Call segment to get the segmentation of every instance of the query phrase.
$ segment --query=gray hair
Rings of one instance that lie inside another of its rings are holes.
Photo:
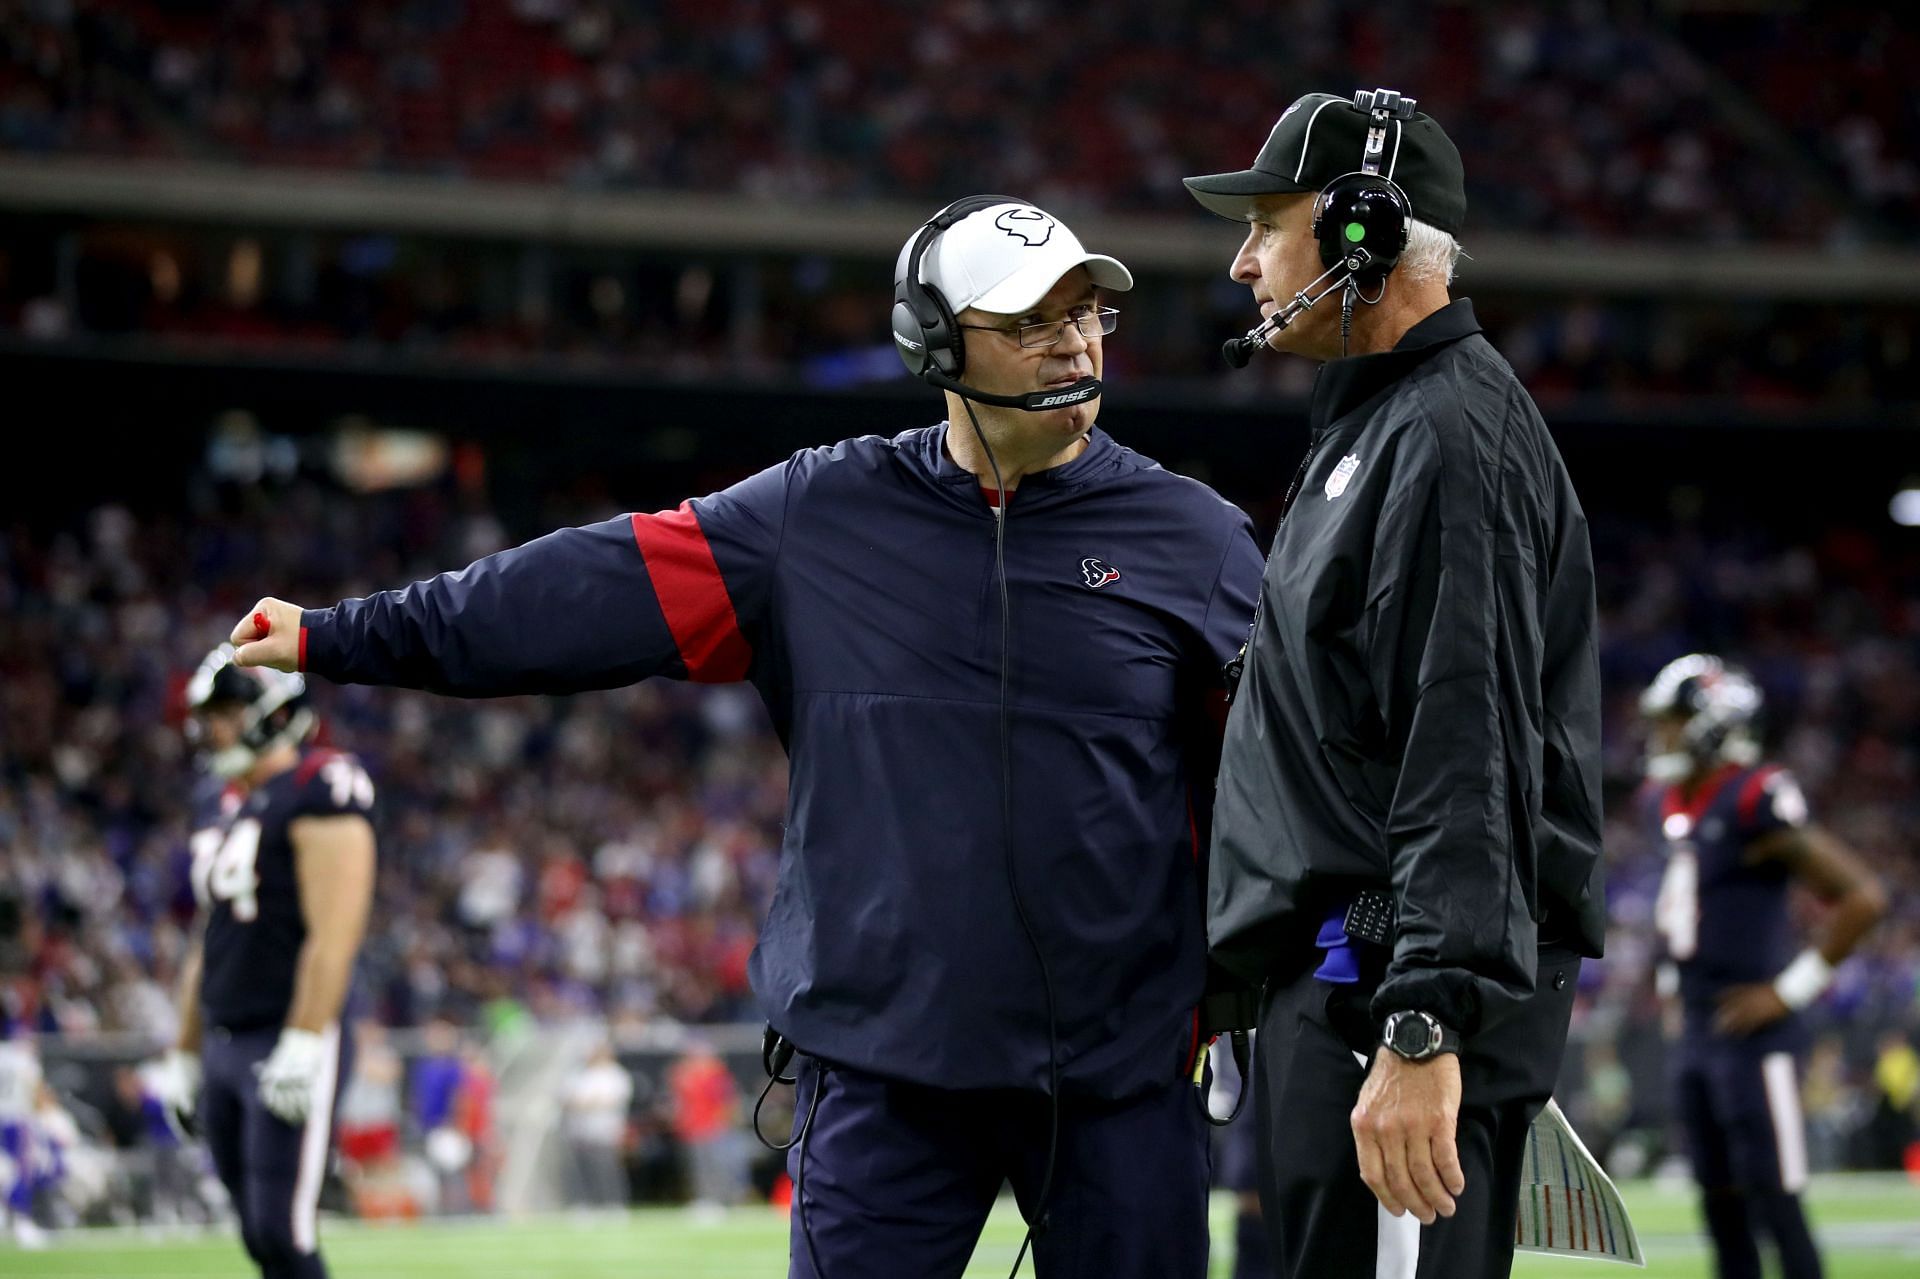
[[[1462,249],[1460,243],[1451,235],[1429,224],[1413,219],[1408,225],[1409,239],[1393,274],[1398,278],[1418,282],[1438,281],[1443,284],[1451,284]]]

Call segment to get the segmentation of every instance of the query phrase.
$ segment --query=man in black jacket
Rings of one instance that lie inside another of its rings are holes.
[[[1186,179],[1201,204],[1250,228],[1231,270],[1270,318],[1248,341],[1322,361],[1311,402],[1311,441],[1274,541],[1225,741],[1209,875],[1209,942],[1219,963],[1264,984],[1257,1097],[1263,1203],[1278,1275],[1505,1276],[1510,1270],[1527,1127],[1551,1092],[1563,1052],[1581,957],[1598,957],[1603,936],[1594,578],[1586,522],[1561,460],[1530,397],[1449,287],[1466,207],[1460,155],[1436,123],[1390,90],[1354,96],[1310,94],[1286,110],[1249,170]]]

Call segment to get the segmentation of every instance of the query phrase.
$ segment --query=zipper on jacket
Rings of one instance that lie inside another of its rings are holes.
[[[1004,508],[992,508],[992,516],[986,532],[984,569],[977,594],[975,655],[980,659],[997,663],[1002,658],[999,653],[1000,629],[1000,605],[995,555],[995,543],[1001,521],[1006,518]]]

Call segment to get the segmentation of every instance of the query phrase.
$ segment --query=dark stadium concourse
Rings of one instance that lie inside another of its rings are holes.
[[[542,508],[558,497],[610,512],[677,502],[724,486],[805,447],[867,433],[890,434],[938,419],[939,400],[903,377],[848,390],[667,380],[633,373],[533,373],[387,359],[374,368],[344,360],[139,358],[0,343],[0,376],[14,398],[14,446],[24,462],[0,473],[0,495],[13,519],[57,522],[108,499],[141,511],[177,504],[236,411],[263,442],[278,441],[309,475],[326,475],[331,447],[344,427],[373,425],[427,432],[479,450],[490,500],[511,533],[544,530]],[[1625,406],[1589,396],[1546,406],[1546,416],[1591,516],[1722,525],[1759,524],[1782,535],[1846,524],[1888,540],[1916,537],[1888,524],[1888,504],[1896,492],[1920,483],[1920,407],[1895,403],[1876,413],[1695,399],[1662,408]],[[1285,481],[1306,445],[1305,399],[1256,408],[1221,396],[1218,383],[1159,381],[1111,386],[1101,424],[1123,443],[1176,470],[1205,480],[1250,512],[1263,536],[1270,531]]]

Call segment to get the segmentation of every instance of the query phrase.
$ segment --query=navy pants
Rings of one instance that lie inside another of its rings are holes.
[[[1308,975],[1268,987],[1259,1027],[1256,1102],[1262,1206],[1271,1244],[1274,1273],[1284,1279],[1503,1279],[1510,1274],[1516,1229],[1518,1191],[1529,1125],[1551,1094],[1564,1052],[1581,959],[1569,950],[1541,950],[1535,994],[1515,1011],[1469,1038],[1461,1060],[1462,1096],[1455,1143],[1467,1184],[1454,1216],[1424,1227],[1410,1214],[1390,1217],[1361,1179],[1349,1117],[1365,1079],[1378,1033],[1365,1010],[1374,984],[1334,985]]]
[[[1045,1095],[1016,1091],[952,1091],[910,1084],[806,1060],[796,1099],[795,1135],[815,1108],[810,1131],[787,1155],[796,1190],[791,1219],[791,1279],[957,1279],[963,1273],[1003,1182],[1010,1182],[1023,1214],[1032,1215],[1045,1172],[1050,1106]],[[1031,1263],[1038,1279],[1204,1279],[1207,1268],[1208,1131],[1193,1086],[1173,1081],[1162,1090],[1126,1102],[1062,1099],[1056,1168]]]
[[[341,1084],[349,1069],[350,1053],[337,1025],[325,1032],[332,1042],[316,1088],[313,1111],[303,1126],[290,1125],[265,1108],[259,1099],[256,1067],[269,1056],[279,1035],[278,1026],[234,1032],[210,1027],[203,1041],[204,1091],[198,1113],[214,1163],[238,1215],[244,1247],[265,1279],[325,1279],[326,1271],[317,1251],[317,1206],[331,1144],[333,1120]]]
[[[1679,1045],[1675,1086],[1677,1109],[1703,1200],[1702,1207],[1715,1248],[1717,1274],[1723,1279],[1758,1279],[1763,1272],[1758,1239],[1762,1231],[1774,1239],[1784,1279],[1819,1279],[1823,1267],[1798,1195],[1807,1181],[1808,1163],[1799,1099],[1797,1027],[1788,1022],[1743,1039],[1717,1035],[1701,1024],[1707,1015],[1690,1016],[1688,1031]]]
[[[1783,1034],[1763,1033],[1745,1041],[1691,1030],[1678,1044],[1674,1099],[1698,1182],[1708,1189],[1730,1188],[1750,1192],[1801,1191],[1807,1179],[1807,1155],[1799,1098],[1796,1041]]]

